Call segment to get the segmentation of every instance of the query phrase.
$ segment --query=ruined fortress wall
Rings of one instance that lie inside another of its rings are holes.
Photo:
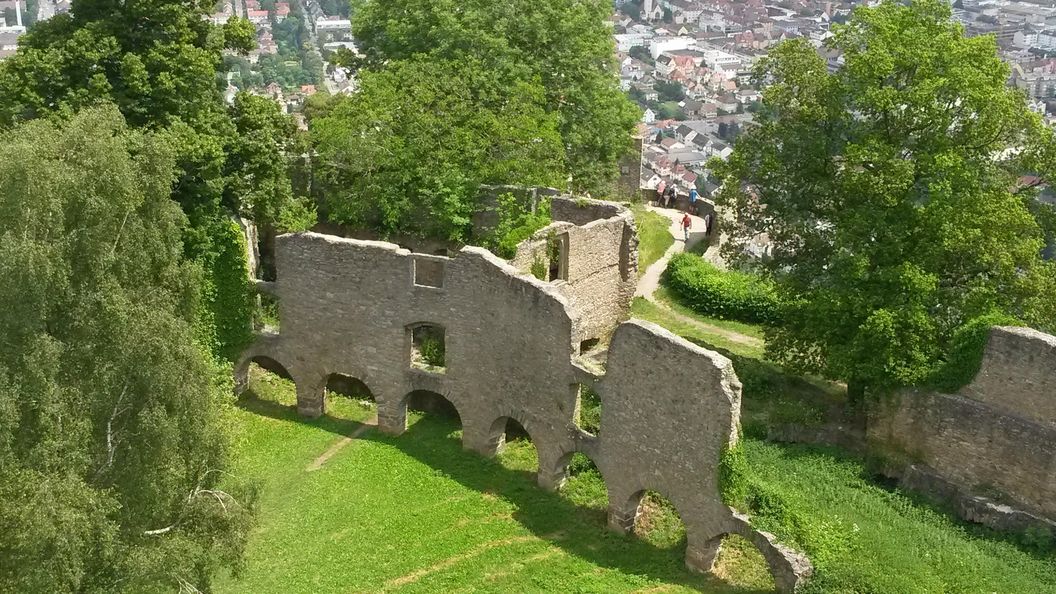
[[[884,449],[906,457],[954,484],[965,492],[989,492],[995,489],[1021,508],[1056,520],[1056,425],[1051,414],[1056,408],[1055,338],[1032,330],[1013,328],[994,328],[980,370],[974,381],[955,395],[933,393],[919,390],[905,391],[882,405],[870,415],[869,440]]]
[[[379,429],[396,435],[405,431],[408,396],[423,389],[444,396],[456,407],[463,425],[463,447],[491,456],[502,447],[508,418],[516,420],[527,430],[539,454],[539,485],[552,489],[562,484],[572,453],[582,452],[593,458],[604,476],[610,495],[609,525],[620,531],[632,528],[644,489],[657,489],[672,499],[688,529],[687,566],[700,571],[710,571],[724,534],[740,533],[757,545],[770,564],[779,588],[790,593],[810,571],[809,561],[753,528],[747,519],[722,504],[718,483],[722,451],[736,440],[741,388],[729,360],[644,322],[622,323],[613,340],[607,375],[600,377],[576,364],[572,355],[573,307],[558,286],[531,278],[483,249],[465,248],[451,258],[413,254],[392,244],[302,233],[277,238],[277,281],[267,287],[280,298],[281,333],[261,336],[236,365],[236,385],[244,386],[249,364],[256,360],[289,373],[296,385],[298,411],[312,417],[325,413],[325,387],[330,374],[344,374],[363,381],[376,397]],[[446,355],[443,370],[415,368],[412,357],[412,329],[423,322],[444,328]],[[579,384],[596,382],[603,404],[601,435],[589,435],[576,426]]]
[[[961,391],[962,396],[986,403],[1015,415],[1056,428],[1056,337],[1027,328],[1007,327],[997,327],[992,330],[980,369],[973,382]]]
[[[525,245],[526,250],[533,249],[531,242],[555,233],[564,239],[563,265],[566,272],[565,280],[559,287],[569,299],[573,309],[574,331],[573,341],[575,345],[587,340],[607,338],[620,322],[628,318],[637,280],[638,243],[633,215],[627,208],[612,202],[556,196],[551,198],[551,213],[555,224],[541,231]]]
[[[635,508],[643,490],[656,490],[668,497],[689,523],[693,523],[691,548],[696,550],[714,537],[730,531],[730,516],[722,501],[715,466],[727,448],[736,443],[740,406],[741,387],[729,359],[688,342],[650,323],[634,321],[621,325],[614,337],[609,355],[608,371],[598,386],[603,402],[600,432],[603,437],[601,447],[602,471],[609,486],[611,503]],[[696,378],[672,389],[669,381],[672,377]],[[690,509],[699,510],[691,515],[681,511]]]

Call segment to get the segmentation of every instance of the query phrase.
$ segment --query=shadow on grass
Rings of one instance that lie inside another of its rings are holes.
[[[671,548],[659,548],[632,536],[618,534],[607,529],[605,511],[576,506],[559,494],[546,492],[536,485],[534,474],[506,468],[500,463],[463,450],[460,440],[455,434],[459,428],[456,420],[436,415],[426,415],[411,425],[402,436],[394,437],[371,430],[358,438],[386,444],[422,462],[472,490],[503,498],[516,506],[515,519],[535,535],[568,553],[603,567],[713,593],[759,594],[770,590],[736,587],[713,576],[690,573],[684,566],[685,542]],[[257,398],[249,391],[237,404],[246,411],[276,419],[309,425],[343,436],[348,436],[362,424],[325,415],[315,420],[300,418],[295,407]]]

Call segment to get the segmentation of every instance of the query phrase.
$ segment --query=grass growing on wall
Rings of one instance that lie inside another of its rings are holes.
[[[642,205],[635,205],[632,209],[635,217],[639,241],[638,267],[639,275],[643,274],[649,266],[659,260],[675,241],[669,230],[670,222],[665,216],[646,210]]]
[[[606,495],[602,476],[585,456],[573,457],[571,478],[559,494],[546,493],[535,486],[536,450],[529,440],[515,440],[493,461],[462,451],[457,421],[436,416],[411,414],[409,431],[401,437],[388,437],[371,430],[341,448],[319,470],[304,469],[374,413],[368,403],[333,397],[329,414],[315,421],[299,420],[292,408],[295,397],[291,383],[254,371],[250,387],[257,397],[243,400],[237,419],[243,431],[237,472],[261,482],[260,518],[249,545],[245,574],[218,584],[217,592],[584,592],[767,593],[769,578],[758,554],[743,542],[730,541],[719,561],[718,571],[727,581],[689,573],[683,566],[684,545],[673,513],[660,502],[647,501],[644,534],[637,538],[614,534],[605,527]],[[931,508],[869,482],[861,462],[830,449],[776,445],[745,438],[740,449],[748,486],[736,503],[754,509],[762,526],[810,551],[818,568],[818,578],[807,592],[941,593],[946,592],[1056,592],[1056,562],[1041,552],[1031,552],[964,525]]]

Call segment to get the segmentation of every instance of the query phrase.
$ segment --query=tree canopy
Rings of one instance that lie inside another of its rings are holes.
[[[914,0],[908,3],[885,2],[874,8],[858,8],[846,26],[834,26],[830,45],[844,53],[845,66],[831,75],[819,54],[802,39],[782,43],[758,66],[756,76],[767,85],[755,125],[742,131],[729,162],[712,164],[724,183],[720,198],[734,213],[730,256],[739,256],[745,243],[764,233],[773,244],[773,257],[763,264],[786,301],[783,323],[771,331],[767,347],[779,362],[847,381],[853,396],[861,396],[863,386],[882,388],[925,382],[951,359],[951,341],[958,328],[982,316],[1000,314],[1044,329],[1056,321],[1053,265],[1041,260],[1042,235],[1031,209],[1035,197],[1016,182],[1026,172],[1052,173],[1054,136],[1026,106],[1022,94],[1006,85],[1010,68],[998,57],[993,37],[965,37],[961,26],[950,19],[950,7],[936,0]]]
[[[564,149],[563,173],[573,179],[573,189],[603,193],[618,175],[617,159],[630,148],[630,133],[640,113],[619,89],[611,28],[605,22],[612,12],[612,3],[599,0],[514,0],[507,2],[439,0],[356,0],[353,5],[353,32],[370,68],[382,68],[389,60],[426,59],[454,62],[465,61],[485,71],[509,72],[516,80],[529,83],[540,82],[544,91],[544,106],[548,114],[555,114]],[[503,80],[507,89],[516,89],[514,83]]]
[[[182,258],[185,216],[169,196],[175,177],[175,153],[162,136],[129,132],[115,107],[84,111],[62,127],[44,120],[30,122],[0,135],[0,334],[0,517],[4,538],[0,540],[0,590],[31,592],[102,591],[172,591],[190,586],[206,591],[211,573],[220,566],[237,568],[247,533],[252,497],[242,491],[221,490],[228,453],[225,411],[230,404],[230,384],[196,336],[201,268]]]
[[[397,60],[381,70],[363,72],[358,94],[338,99],[310,121],[317,152],[318,183],[322,188],[322,201],[330,220],[377,229],[384,233],[415,233],[457,241],[468,241],[469,227],[481,183],[559,185],[563,153],[555,115],[546,112],[541,84],[519,80],[486,68],[477,60],[464,59],[457,61]]]

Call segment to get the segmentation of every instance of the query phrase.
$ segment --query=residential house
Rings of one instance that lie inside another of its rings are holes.
[[[728,113],[735,113],[740,105],[740,103],[734,95],[730,94],[725,94],[715,98],[715,103],[718,108]]]
[[[685,145],[680,142],[674,138],[664,138],[660,144],[661,148],[669,152],[675,150],[685,148]]]

